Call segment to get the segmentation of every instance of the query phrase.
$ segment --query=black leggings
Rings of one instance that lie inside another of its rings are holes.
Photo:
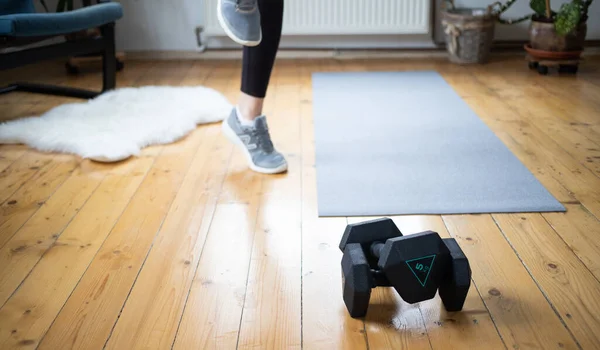
[[[253,97],[261,98],[265,97],[275,59],[279,46],[281,35],[283,19],[284,0],[258,0],[258,4],[261,17],[262,39],[261,43],[257,46],[253,47],[243,47],[243,66],[241,84],[241,91]]]

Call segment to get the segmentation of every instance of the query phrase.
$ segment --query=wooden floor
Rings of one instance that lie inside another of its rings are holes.
[[[460,67],[441,60],[294,60],[277,62],[265,107],[276,145],[289,158],[290,170],[286,175],[269,176],[249,172],[243,158],[220,133],[219,125],[202,126],[176,144],[146,148],[140,156],[116,165],[99,164],[67,155],[39,153],[20,145],[0,145],[0,349],[170,349],[298,348],[315,349],[453,349],[600,349],[600,65],[600,59],[589,59],[580,69],[579,76],[540,76],[528,70],[523,57],[499,58],[485,66]],[[473,283],[463,312],[445,313],[439,298],[413,305],[405,304],[392,289],[375,288],[366,319],[350,319],[342,302],[339,240],[346,224],[366,218],[317,218],[310,72],[318,71],[409,70],[438,70],[500,139],[569,210],[565,213],[482,215],[403,216],[393,217],[404,234],[436,229],[443,237],[454,236],[469,258],[473,271]],[[118,78],[119,86],[200,84],[219,90],[234,102],[240,85],[240,63],[234,61],[129,62]],[[100,87],[99,73],[95,69],[75,78],[65,75],[61,61],[2,73],[0,81],[29,80],[92,88]],[[39,114],[70,99],[18,93],[0,96],[1,117],[5,120]]]

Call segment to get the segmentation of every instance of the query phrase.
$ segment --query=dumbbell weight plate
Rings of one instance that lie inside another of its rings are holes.
[[[386,276],[404,301],[411,304],[425,300],[432,299],[435,295],[439,286],[449,260],[449,252],[438,233],[431,231],[423,232],[406,236],[388,239],[381,253],[378,264],[381,269],[385,272]]]
[[[345,246],[344,252],[341,263],[342,271],[342,277],[343,299],[349,313],[353,317],[361,317],[365,316],[369,305],[373,278],[372,279],[371,269],[368,263],[361,245],[357,243],[352,243]]]
[[[445,238],[443,241],[449,250],[452,259],[449,265],[446,273],[439,287],[439,295],[447,311],[453,312],[462,310],[470,287],[471,279],[471,271],[469,261],[454,238]]]
[[[339,245],[340,250],[344,252],[346,245],[353,243],[361,243],[364,252],[368,252],[372,243],[375,242],[385,242],[387,239],[402,236],[402,234],[393,221],[389,218],[379,218],[358,223],[348,224],[345,230]],[[367,259],[372,269],[377,269],[377,258],[373,257],[369,254]]]

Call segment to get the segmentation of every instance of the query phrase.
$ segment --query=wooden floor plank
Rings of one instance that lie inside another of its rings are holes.
[[[257,206],[257,202],[252,199],[257,197],[260,183],[256,178],[247,180],[246,194],[239,193],[240,198],[248,198],[248,202],[224,202],[218,204],[192,286],[174,346],[175,349],[205,348],[235,348],[237,343],[241,313],[245,297],[245,290],[247,275],[247,260],[249,261]]]
[[[194,158],[156,238],[139,275],[107,344],[107,348],[141,347],[146,344],[162,348],[170,348],[174,340],[190,287],[211,221],[229,157],[228,148],[223,147],[219,125],[202,126],[204,132]],[[183,79],[180,85],[201,84],[210,72],[196,74],[203,67],[195,65],[188,75],[188,79]],[[173,257],[171,264],[165,264],[164,256]]]
[[[419,303],[419,308],[423,318],[430,343],[433,349],[463,349],[478,348],[482,344],[486,344],[486,349],[501,349],[506,348],[497,330],[492,318],[483,301],[476,284],[472,281],[463,309],[458,312],[447,312],[444,308],[438,293],[433,299]],[[436,231],[443,239],[451,237],[441,217],[437,216],[391,216],[392,219],[404,235],[408,235],[429,230]],[[401,307],[398,313],[404,312]]]
[[[32,149],[20,144],[22,151],[22,155],[0,174],[3,187],[0,187],[0,203],[2,203],[3,213],[0,223],[4,228],[0,229],[0,248],[4,245],[16,231],[37,209],[37,203],[42,203],[66,180],[77,165],[78,161],[75,157],[68,155],[47,153]],[[58,98],[50,97],[45,99],[43,103],[32,104],[27,110],[29,115],[40,115],[57,104]],[[9,146],[8,155],[12,153]],[[82,84],[87,80],[82,79]]]
[[[208,127],[189,170],[156,238],[146,260],[107,344],[106,349],[137,348],[146,347],[169,348],[173,342],[185,304],[187,295],[213,214],[216,201],[229,155],[219,148],[220,127]],[[164,260],[168,255],[169,261]]]
[[[600,109],[600,90],[596,84],[589,83],[583,79],[573,77],[567,79],[560,84],[540,84],[548,93],[557,99],[552,103],[557,104],[557,101],[562,101],[563,118],[567,119],[571,122],[587,123],[596,125],[600,124],[597,118],[597,110]]]
[[[558,114],[554,108],[548,106],[540,100],[538,103],[533,104],[522,101],[511,101],[511,105],[515,106],[519,113],[519,115],[532,121],[530,122],[551,138],[558,144],[572,157],[585,167],[592,171],[596,176],[600,177],[600,138],[596,139],[590,139],[583,135],[571,126],[572,121],[568,123],[552,116]],[[534,119],[540,115],[548,116],[548,119]]]
[[[58,316],[41,343],[40,348],[54,349],[66,339],[75,348],[103,347],[108,338],[155,237],[187,171],[202,139],[205,135],[203,131],[199,131],[184,139],[167,146],[154,146],[143,150],[142,156],[156,160],[148,174],[133,197],[109,236],[92,262],[86,273]],[[161,76],[147,75],[134,81],[133,85],[142,86],[148,84],[163,84],[168,81],[174,84],[183,79],[190,70],[193,64],[176,63],[171,66],[172,79],[168,80]],[[145,67],[145,71],[157,66]]]
[[[272,87],[277,90],[272,111],[268,116],[270,128],[277,131],[273,136],[276,148],[286,156],[288,164],[288,173],[265,177],[263,181],[259,208],[249,269],[249,273],[240,331],[239,342],[239,349],[262,347],[284,349],[295,349],[301,347],[301,294],[300,276],[301,262],[301,177],[299,106],[298,95],[300,91],[297,82],[299,75],[295,68],[286,69],[280,65],[275,68]],[[292,66],[294,62],[285,62]]]
[[[444,216],[444,221],[450,234],[458,241],[469,260],[472,268],[473,279],[496,325],[503,340],[508,348],[554,348],[577,349],[576,343],[530,275],[501,233],[490,215],[457,215],[455,216]]]
[[[143,86],[147,84],[160,83],[161,79],[156,77],[156,72],[162,64],[154,61],[136,61],[135,63],[127,66],[127,68],[119,72],[116,81],[116,88],[136,87]],[[173,84],[177,83],[179,76],[175,70],[175,72],[171,71],[174,75]],[[171,69],[173,68],[165,66],[165,69]]]
[[[48,164],[48,169],[42,168],[11,197],[2,206],[2,224],[0,228],[0,243],[8,242],[0,251],[1,264],[0,269],[0,304],[2,306],[39,260],[54,243],[64,228],[68,224],[91,195],[110,170],[102,164],[89,161],[81,161],[76,157],[69,155],[53,155],[53,160]],[[24,104],[32,114],[40,114],[59,103],[55,97],[45,97],[44,102],[33,105]],[[132,84],[144,72],[136,66],[122,82]],[[90,83],[90,76],[78,78],[78,86],[84,88]],[[38,152],[34,150],[26,150],[34,155]],[[143,149],[142,156],[148,153]],[[23,150],[28,149],[23,145]],[[3,147],[2,154],[6,151]],[[5,241],[14,236],[10,241]]]
[[[70,177],[73,172],[78,166],[79,162],[72,157],[68,156],[57,155],[54,159],[33,176],[4,202],[0,206],[0,247],[4,246],[30,217],[52,196],[54,192],[62,186],[66,179]]]
[[[340,266],[342,254],[338,247],[346,225],[345,218],[318,218],[315,158],[314,121],[312,110],[311,72],[317,65],[300,62],[301,77],[300,106],[300,117],[302,157],[302,295],[302,329],[303,349],[367,349],[367,344],[363,321],[351,318],[346,310],[342,297],[342,284]]]
[[[71,155],[55,154],[45,154],[37,150],[29,149],[23,145],[22,149],[27,149],[28,155],[34,159],[48,160],[44,165],[31,167],[34,175],[28,178],[26,174],[22,174],[27,182],[9,197],[5,199],[0,208],[1,212],[0,221],[0,248],[4,245],[16,231],[39,207],[57,188],[61,186],[78,164],[79,157]],[[33,104],[27,103],[27,116],[35,116],[40,115],[63,103],[83,103],[83,100],[56,96],[47,96],[39,93],[40,102]],[[78,76],[58,76],[52,80],[58,79],[60,83],[73,88],[96,89],[101,88],[101,72],[94,72]],[[142,74],[142,70],[136,66],[125,79],[121,79],[121,84],[130,84]],[[23,117],[25,113],[17,111],[12,117]]]
[[[265,176],[257,173],[247,171],[248,167],[245,157],[226,140],[222,140],[224,148],[231,152],[231,159],[209,230],[207,235],[174,344],[173,349],[218,348],[228,349],[237,347],[243,306],[245,301],[249,267],[260,199],[262,182]],[[235,101],[239,87],[238,83],[240,74],[239,68],[226,67],[215,74],[216,81],[233,82],[226,90],[231,101]],[[269,101],[265,101],[264,112],[271,115],[273,101],[278,95],[275,89]]]
[[[65,227],[79,211],[104,178],[107,172],[105,167],[92,164],[83,164],[75,170],[70,178],[57,191],[18,231],[5,246],[0,249],[0,305],[4,304],[8,298],[16,289],[49,248],[51,248]]]
[[[558,78],[551,76],[540,76],[536,73],[527,71],[519,61],[511,60],[496,62],[485,67],[474,67],[469,71],[476,75],[477,79],[484,83],[492,81],[494,92],[504,98],[512,98],[519,97],[526,105],[547,106],[553,108],[558,117],[568,122],[597,123],[598,121],[594,118],[595,112],[600,106],[598,99],[600,95],[600,91],[597,86],[586,81],[581,75],[575,76],[563,76]],[[539,114],[538,117],[545,118],[545,114]],[[559,84],[551,84],[552,80]],[[544,101],[536,102],[537,98]],[[547,98],[553,96],[557,98]]]
[[[0,155],[0,183],[0,192],[2,197],[0,203],[0,248],[4,246],[16,232],[39,207],[63,182],[77,165],[76,161],[67,156],[44,154],[29,149],[24,145],[3,145]],[[38,113],[46,108],[47,104],[36,104],[24,103],[19,107],[7,108],[11,120]]]
[[[174,345],[173,349],[209,349],[214,348],[235,349],[238,338],[241,314],[244,302],[248,267],[258,204],[256,200],[260,186],[259,177],[237,177],[245,180],[246,186],[240,187],[239,199],[247,199],[247,202],[222,202],[217,205],[210,229],[186,305]],[[229,169],[240,169],[234,165]]]
[[[26,153],[27,149],[24,145],[2,145],[2,151],[0,155],[0,173],[13,164],[16,160],[20,158]],[[31,107],[27,105],[27,110]]]
[[[548,133],[560,143],[564,148],[567,144],[569,153],[581,163],[596,174],[596,176],[600,176],[600,133],[594,133],[593,127],[586,126],[583,132],[580,124],[572,126],[572,122],[562,122],[554,120],[546,120],[541,123],[546,126]]]
[[[26,152],[25,154],[0,173],[0,203],[4,203],[30,179],[43,168],[52,166],[51,162],[54,156],[49,154],[41,154],[33,152]]]
[[[48,329],[76,285],[85,272],[93,258],[152,164],[151,160],[142,158],[123,164],[120,172],[108,175],[93,195],[40,260],[23,283],[0,310],[0,347],[4,349],[22,348],[35,348]]]
[[[178,151],[160,155],[122,215],[76,288],[44,338],[40,345],[39,349],[53,349],[66,341],[74,348],[102,348],[107,340],[144,260],[172,200],[176,195],[187,168],[203,133],[197,133],[179,145]]]
[[[15,325],[22,329],[4,333],[4,324],[0,326],[0,342],[6,342],[7,346],[25,342],[29,345],[37,346],[61,309],[115,223],[154,161],[153,158],[141,157],[128,164],[122,165],[130,172],[126,174],[109,175],[100,186],[101,192],[96,191],[85,206],[90,212],[82,210],[42,257],[24,282],[0,311],[11,317],[20,317],[13,313],[25,304],[31,305],[29,310],[36,309],[35,317],[18,318]],[[66,266],[61,278],[48,283],[47,277],[55,264]],[[96,85],[90,81],[95,75],[88,76],[82,79],[75,79],[71,86],[92,88]],[[48,305],[42,305],[39,298],[44,296],[44,292],[49,300]],[[85,220],[96,221],[96,226],[89,230],[90,224]],[[53,98],[50,103],[58,104],[64,102]],[[34,294],[33,288],[41,289],[42,293]],[[109,205],[109,210],[99,209]],[[37,157],[46,156],[35,153]],[[83,229],[81,225],[86,225],[87,229]],[[117,169],[123,166],[117,165]],[[73,245],[71,241],[78,243]]]
[[[571,249],[594,275],[598,281],[600,278],[600,221],[586,210],[581,204],[566,204],[567,213],[542,213],[544,218],[561,237]]]
[[[276,64],[265,107],[274,141],[291,163],[288,174],[272,176],[249,172],[246,161],[220,133],[218,125],[202,126],[185,139],[171,145],[146,147],[140,156],[115,165],[78,162],[72,173],[67,172],[72,158],[37,152],[21,145],[0,145],[0,210],[0,237],[10,237],[0,249],[0,348],[136,348],[140,347],[181,349],[259,347],[326,349],[424,348],[445,349],[487,348],[598,348],[598,284],[600,280],[600,219],[599,161],[600,123],[595,117],[600,93],[600,60],[586,61],[586,70],[575,76],[542,76],[528,70],[522,57],[501,57],[487,65],[463,66],[448,63],[446,59],[350,59],[282,60]],[[566,213],[391,217],[405,234],[431,229],[456,238],[472,263],[473,283],[462,312],[446,313],[439,297],[413,305],[405,304],[391,287],[375,289],[366,319],[351,319],[342,300],[339,241],[346,218],[318,218],[310,72],[322,71],[407,71],[435,69],[552,194],[568,208]],[[132,61],[119,73],[118,86],[171,85],[203,85],[215,88],[235,101],[240,85],[240,61]],[[4,74],[2,80],[20,75],[40,82],[99,88],[99,70],[67,77],[59,61]],[[72,99],[21,93],[0,96],[3,118],[10,119],[39,114]]]
[[[17,68],[2,72],[2,78],[0,82],[0,86],[3,86],[24,81],[30,83],[41,83],[61,86],[65,86],[69,80],[72,82],[80,79],[86,75],[80,76],[70,77],[64,68],[64,63],[56,59],[51,61],[46,61],[35,64],[23,66]],[[24,92],[13,92],[0,95],[0,104],[8,104],[19,103],[36,104],[45,102],[50,99],[54,100],[60,97],[58,97],[41,94]]]
[[[548,224],[540,214],[517,214],[513,215],[494,215],[495,220],[514,250],[518,252],[519,257],[543,292],[577,340],[584,349],[600,348],[600,335],[596,330],[600,329],[600,316],[592,310],[600,310],[600,283],[559,236]]]
[[[581,101],[581,96],[568,89],[569,98],[561,99],[548,98],[548,92],[544,84],[537,82],[532,82],[521,74],[514,72],[506,74],[497,74],[498,67],[491,72],[478,68],[475,79],[502,98],[518,112],[518,116],[524,118],[554,140],[567,152],[584,166],[588,168],[600,177],[600,138],[590,139],[581,134],[573,125],[588,123],[575,121],[567,116],[573,114],[577,115],[584,114],[594,114],[593,110],[582,111],[578,110],[589,105]],[[505,96],[505,91],[510,91],[515,96]]]

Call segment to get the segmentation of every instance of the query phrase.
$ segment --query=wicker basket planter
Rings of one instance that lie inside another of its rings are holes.
[[[442,23],[444,27],[446,45],[450,61],[459,64],[479,64],[488,62],[491,48],[493,42],[497,17],[492,11],[492,7],[484,8],[455,8],[452,0],[450,0],[442,12]]]

